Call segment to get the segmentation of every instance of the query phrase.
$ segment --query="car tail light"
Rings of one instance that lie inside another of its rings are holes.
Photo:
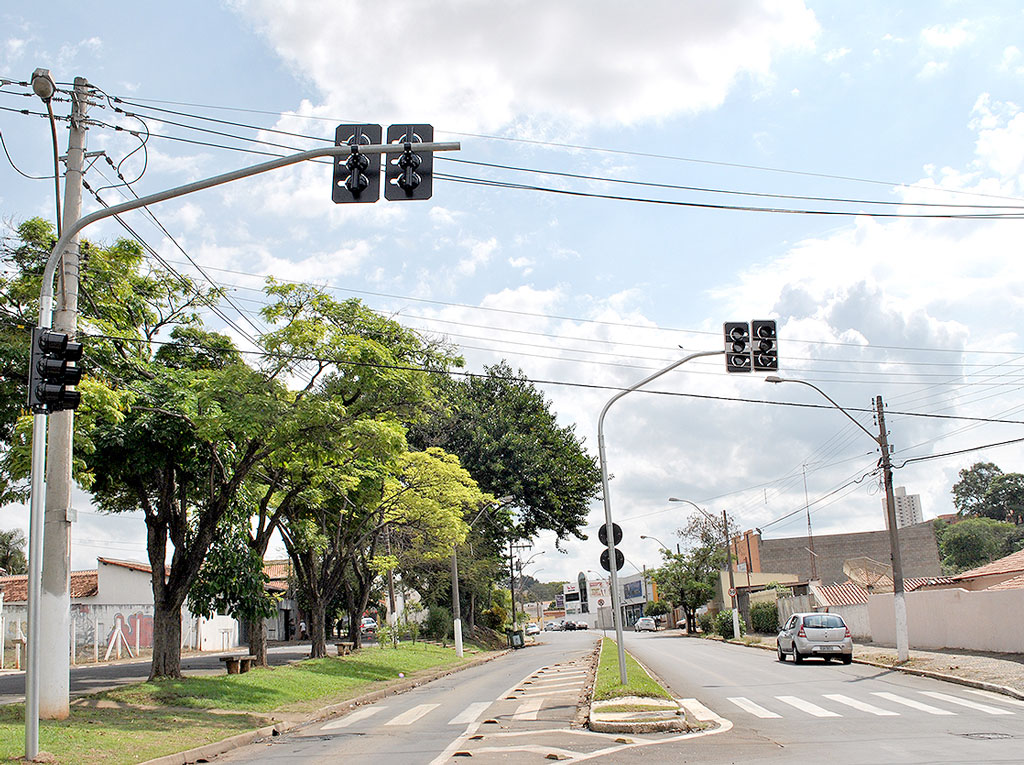
[[[806,633],[803,625],[802,624],[798,634],[799,637],[806,638]]]
[[[845,630],[845,638],[852,638],[852,636],[849,627],[847,626]]]

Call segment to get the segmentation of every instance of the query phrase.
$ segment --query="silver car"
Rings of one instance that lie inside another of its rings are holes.
[[[792,615],[780,631],[777,638],[777,655],[779,661],[784,662],[788,654],[792,656],[795,663],[801,663],[806,657],[817,656],[828,662],[833,658],[840,658],[844,664],[851,664],[853,656],[853,644],[850,631],[840,615],[831,613],[797,613]]]

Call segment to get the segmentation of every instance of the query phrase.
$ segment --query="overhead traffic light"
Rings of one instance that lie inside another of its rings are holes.
[[[755,320],[751,322],[753,349],[753,371],[778,371],[778,350],[776,324],[775,320]]]
[[[432,194],[432,181],[433,151],[415,151],[417,143],[429,143],[433,141],[433,127],[428,124],[400,124],[388,126],[386,141],[390,144],[403,144],[405,149],[403,153],[386,155],[385,176],[385,198],[389,200],[428,200]]]
[[[34,414],[47,414],[58,411],[76,409],[80,402],[81,394],[68,388],[80,382],[82,372],[81,367],[70,365],[82,359],[83,349],[82,343],[70,342],[68,334],[34,326],[32,333],[32,343],[29,376],[29,405]]]
[[[751,372],[751,366],[750,328],[746,322],[726,322],[724,326],[726,371],[731,373],[742,372]]]
[[[340,146],[347,145],[353,148],[348,155],[335,157],[332,192],[332,200],[336,203],[358,202],[369,203],[376,202],[380,195],[380,153],[364,153],[359,151],[360,146],[378,145],[382,144],[382,126],[373,124],[339,125],[336,131],[335,145]]]

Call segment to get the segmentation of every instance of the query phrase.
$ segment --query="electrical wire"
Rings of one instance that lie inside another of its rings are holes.
[[[25,173],[16,165],[11,156],[4,140],[2,130],[0,130],[0,144],[9,163],[15,171],[24,177],[31,180],[48,180],[55,177],[51,175],[43,176],[35,176]]]

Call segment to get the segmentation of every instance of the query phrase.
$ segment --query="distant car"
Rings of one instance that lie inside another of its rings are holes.
[[[528,623],[525,628],[525,635],[536,635],[541,632],[540,628],[537,624],[533,623]]]
[[[656,631],[657,629],[656,623],[653,617],[649,617],[645,616],[638,619],[634,625],[634,631]]]
[[[374,634],[377,629],[377,622],[371,617],[364,617],[361,622],[361,631],[366,634]]]
[[[589,629],[589,624],[584,621],[576,621],[575,624],[577,630],[585,630]]]
[[[851,632],[840,615],[829,613],[797,613],[792,615],[780,631],[777,638],[777,659],[783,663],[790,654],[797,665],[807,658],[816,655],[828,663],[833,658],[840,658],[844,664],[851,664],[853,657],[853,646]]]
[[[550,621],[544,624],[544,631],[560,631],[561,627],[557,622]]]
[[[562,630],[566,631],[576,630],[576,622],[569,620],[567,620],[562,623]]]

